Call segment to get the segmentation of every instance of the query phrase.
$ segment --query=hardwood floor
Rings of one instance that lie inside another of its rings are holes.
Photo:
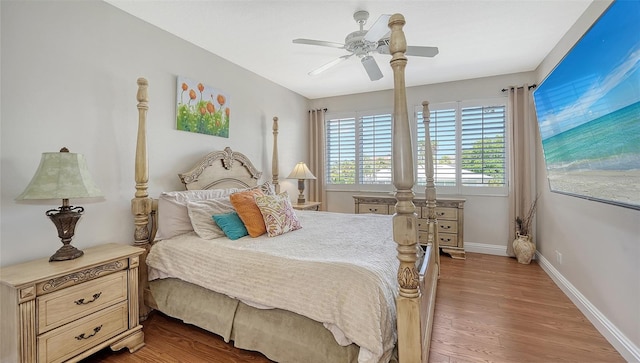
[[[441,276],[438,287],[430,361],[435,363],[488,362],[625,362],[622,358],[553,282],[535,261],[528,265],[519,264],[515,259],[497,256],[467,253],[467,260],[454,260],[446,256],[441,257]],[[265,363],[271,361],[258,353],[238,350],[222,341],[221,337],[154,312],[144,324],[146,346],[132,355],[128,351],[114,352],[106,349],[83,361],[84,363],[193,362],[234,363],[238,362]]]
[[[467,253],[467,260],[453,260],[443,256],[441,260],[441,276],[438,287],[430,356],[430,362],[474,362],[483,361],[506,362],[623,362],[625,361],[594,327],[535,261],[528,265],[519,264],[516,259],[490,255]]]

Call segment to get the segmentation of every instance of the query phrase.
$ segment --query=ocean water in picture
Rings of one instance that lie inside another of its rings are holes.
[[[543,140],[543,147],[548,170],[553,171],[620,170],[640,169],[640,101],[626,107],[596,119]]]

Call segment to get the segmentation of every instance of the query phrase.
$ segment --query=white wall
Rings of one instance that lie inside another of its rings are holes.
[[[290,171],[298,160],[306,157],[307,99],[144,22],[102,1],[57,1],[31,2],[1,1],[1,179],[1,209],[0,262],[2,266],[51,255],[61,246],[54,225],[44,214],[46,210],[59,207],[62,201],[18,203],[14,200],[24,189],[36,170],[42,152],[58,151],[62,146],[85,155],[93,176],[105,195],[104,201],[73,199],[70,204],[85,206],[85,212],[77,227],[73,244],[81,249],[106,242],[129,244],[133,241],[133,221],[130,211],[130,200],[134,194],[134,158],[138,115],[136,105],[137,77],[146,77],[149,82],[148,144],[150,171],[149,193],[154,198],[162,191],[182,189],[176,173],[184,171],[203,154],[229,146],[248,155],[264,173],[264,178],[271,179],[272,116],[280,118],[280,175]],[[230,138],[224,138],[184,132],[175,130],[176,79],[178,75],[197,79],[230,95],[231,117]],[[285,179],[281,184],[291,195],[297,195],[296,184]]]
[[[538,145],[536,163],[537,185],[540,196],[537,214],[536,240],[539,252],[559,275],[566,280],[564,289],[577,291],[572,298],[595,325],[629,361],[640,361],[640,211],[625,208],[550,192],[548,184],[541,145]],[[611,1],[595,1],[536,70],[538,82],[541,82],[608,6]],[[562,253],[562,264],[557,262],[555,251]]]
[[[509,241],[508,200],[507,196],[486,196],[454,195],[466,199],[465,210],[464,242],[466,251],[505,254],[506,246]],[[467,100],[490,99],[507,96],[501,90],[508,86],[534,83],[535,76],[534,72],[521,73],[414,87],[407,88],[407,99],[410,122],[415,122],[414,108],[426,100],[433,104],[447,102]],[[393,108],[393,91],[380,91],[368,93],[311,100],[313,108],[328,108],[328,113]],[[353,194],[362,194],[361,192],[347,191],[329,191],[327,197],[327,206],[329,211],[353,213],[354,209]],[[407,67],[411,66],[410,58]],[[487,225],[493,226],[487,229]]]

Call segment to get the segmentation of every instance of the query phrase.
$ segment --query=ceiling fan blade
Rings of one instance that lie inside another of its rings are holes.
[[[429,57],[433,57],[440,53],[438,47],[420,46],[407,46],[407,51],[406,49],[405,55],[412,56]],[[389,47],[389,39],[387,38],[379,40],[377,49],[378,53],[383,54],[390,54]]]
[[[375,60],[372,56],[368,55],[361,59],[361,61],[371,81],[375,81],[380,79],[384,76],[383,75],[380,69]]]
[[[335,48],[344,49],[345,45],[340,43],[324,41],[317,40],[305,39],[298,38],[293,40],[293,43],[299,44],[303,44],[321,46],[331,47]]]
[[[309,75],[314,76],[319,74],[331,68],[352,56],[354,54],[350,54],[348,55],[342,56],[330,62],[325,64],[318,68],[308,73]]]
[[[436,56],[439,52],[438,47],[420,46],[407,46],[407,50],[405,53],[406,55],[413,56],[428,57],[432,57]]]
[[[389,31],[388,22],[391,15],[387,14],[382,14],[376,21],[367,32],[364,38],[364,40],[371,42],[377,42],[381,38],[385,36]]]

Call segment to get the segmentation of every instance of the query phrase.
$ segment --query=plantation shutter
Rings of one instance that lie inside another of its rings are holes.
[[[392,184],[391,158],[392,142],[392,119],[391,114],[385,114],[379,115],[364,116],[360,117],[359,137],[358,141],[359,149],[358,162],[359,168],[359,184]]]
[[[461,177],[463,186],[505,186],[505,106],[486,106],[484,107],[468,107],[461,110],[462,125],[461,132]]]
[[[430,110],[430,127],[431,145],[434,158],[434,181],[437,186],[456,186],[456,109]],[[418,148],[417,152],[418,166],[417,180],[419,185],[426,185],[425,164],[426,146],[424,126],[422,112],[417,112],[417,132]]]
[[[356,143],[355,139],[356,129],[356,118],[348,118],[334,119],[326,121],[326,172],[327,184],[355,184],[356,159]]]

